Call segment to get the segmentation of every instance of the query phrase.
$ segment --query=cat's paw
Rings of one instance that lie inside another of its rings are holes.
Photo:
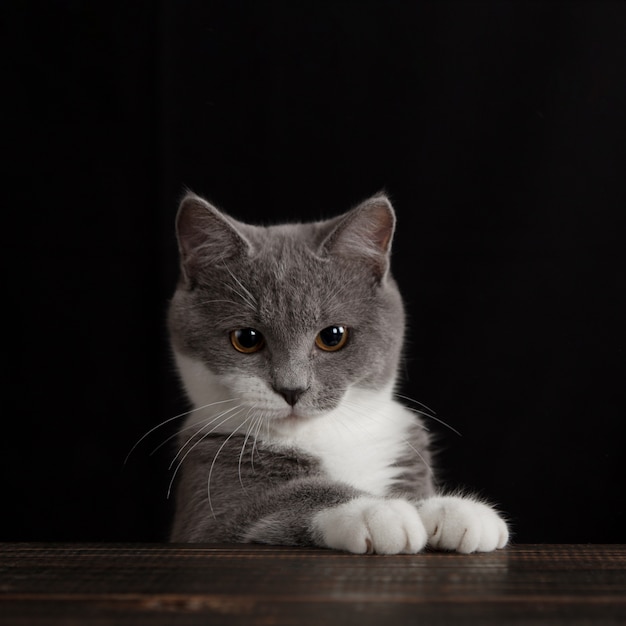
[[[416,553],[423,549],[427,540],[426,531],[415,506],[404,500],[396,499],[387,500],[362,497],[330,509],[326,509],[317,514],[314,519],[314,527],[323,544],[327,547],[359,554],[370,553],[383,554]]]
[[[462,553],[487,552],[503,547],[508,543],[509,533],[506,523],[493,508],[475,500],[451,496],[449,497],[435,497],[425,500],[418,506],[418,510],[428,535],[428,545],[436,549],[457,551]]]

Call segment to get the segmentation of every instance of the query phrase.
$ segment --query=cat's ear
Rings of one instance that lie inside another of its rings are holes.
[[[389,259],[391,243],[395,227],[395,213],[389,200],[385,194],[379,194],[368,199],[337,220],[335,226],[322,245],[323,250],[326,254],[339,256],[360,262],[369,264],[377,280],[383,280],[387,274],[389,267]]]
[[[222,263],[234,257],[248,253],[250,246],[246,240],[237,229],[236,222],[221,212],[217,208],[193,193],[187,193],[181,202],[176,219],[176,228],[183,278],[189,284],[195,283],[199,273],[203,268]]]

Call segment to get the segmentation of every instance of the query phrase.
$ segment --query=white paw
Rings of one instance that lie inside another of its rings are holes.
[[[368,498],[362,497],[333,508],[323,510],[314,517],[314,526],[325,546],[358,554],[369,553],[385,554],[416,553],[424,548],[427,538],[426,531],[415,506],[404,500],[397,499],[391,500]]]
[[[474,500],[457,497],[434,497],[424,501],[418,506],[418,510],[428,535],[428,545],[436,549],[457,551],[462,553],[485,552],[504,547],[508,543],[509,534],[507,526],[503,519],[490,506]]]

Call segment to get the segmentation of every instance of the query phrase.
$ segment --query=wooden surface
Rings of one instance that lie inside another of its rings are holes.
[[[78,544],[0,544],[0,624],[142,624],[159,625],[172,624],[355,625],[382,624],[390,626],[469,623],[485,625],[525,624],[626,624],[626,546],[514,546],[492,554],[464,555],[430,552],[409,556],[356,556],[328,551],[257,546],[234,546]]]

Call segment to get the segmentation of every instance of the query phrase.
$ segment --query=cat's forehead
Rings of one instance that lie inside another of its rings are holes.
[[[247,277],[256,293],[259,301],[269,307],[281,305],[280,310],[303,308],[315,312],[325,300],[342,290],[341,271],[331,259],[323,258],[316,254],[313,248],[309,246],[306,240],[287,237],[276,237],[250,258]]]
[[[302,327],[315,326],[328,321],[338,322],[347,321],[341,317],[357,314],[358,304],[365,299],[367,284],[361,267],[340,262],[336,259],[321,256],[317,252],[315,232],[303,232],[302,228],[290,228],[274,227],[253,242],[254,250],[250,256],[231,263],[222,274],[226,286],[250,313],[253,307],[260,321],[269,326],[286,324]]]
[[[290,223],[266,226],[254,226],[246,224],[241,224],[240,229],[252,247],[252,256],[271,257],[290,255],[297,255],[302,251],[307,250],[311,252],[316,252],[327,232],[323,222],[313,222],[309,223]]]
[[[319,253],[319,231],[314,224],[286,224],[267,227],[256,227],[246,233],[251,244],[250,255],[240,259],[241,270],[249,275],[250,279],[264,285],[272,284],[299,285],[305,279],[312,283],[323,276],[328,280],[332,278],[333,270],[327,258],[323,258]]]

